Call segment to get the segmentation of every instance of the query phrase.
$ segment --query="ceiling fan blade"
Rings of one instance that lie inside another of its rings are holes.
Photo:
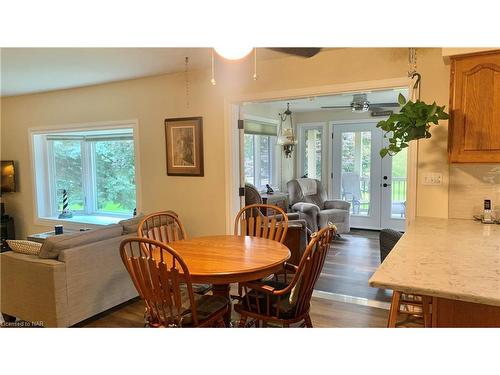
[[[314,56],[320,52],[321,48],[317,48],[297,47],[294,47],[290,48],[267,48],[274,51],[275,51],[284,53],[297,56],[309,58]]]
[[[322,106],[319,108],[324,109],[350,109],[353,107],[350,105],[346,105],[348,106]]]
[[[370,107],[374,106],[379,107],[400,107],[400,104],[398,103],[394,103],[394,102],[392,103],[370,103]]]

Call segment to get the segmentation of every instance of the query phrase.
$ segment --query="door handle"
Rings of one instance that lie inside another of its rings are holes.
[[[385,187],[391,186],[391,184],[383,183],[382,186]]]

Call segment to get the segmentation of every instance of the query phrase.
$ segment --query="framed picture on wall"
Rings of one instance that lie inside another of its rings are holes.
[[[186,118],[174,118],[165,120],[166,153],[167,175],[176,176],[204,176],[203,150],[202,117],[188,117]]]

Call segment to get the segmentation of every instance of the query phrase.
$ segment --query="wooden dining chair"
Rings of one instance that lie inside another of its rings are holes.
[[[251,204],[242,208],[238,213],[235,219],[234,230],[234,235],[257,237],[269,239],[283,243],[285,239],[288,228],[288,218],[285,212],[280,207],[266,204]],[[241,285],[238,285],[238,295],[230,296],[235,299],[241,299],[242,293]],[[269,280],[278,275],[270,275],[264,279]]]
[[[285,239],[288,228],[288,218],[285,212],[279,207],[266,204],[252,204],[242,208],[238,213],[235,219],[234,232],[235,235],[258,237],[270,239],[283,243]]]
[[[185,229],[177,214],[173,211],[163,211],[159,212],[156,212],[146,216],[144,218],[138,225],[138,236],[142,238],[148,238],[165,243],[169,243],[180,240],[187,239],[187,237]],[[194,292],[197,294],[205,294],[211,290],[211,284],[193,284]]]
[[[138,236],[140,237],[152,239],[165,243],[169,243],[177,240],[188,239],[183,225],[178,216],[174,211],[163,211],[161,212],[156,212],[149,215],[145,216],[138,226]]]
[[[322,270],[329,247],[336,234],[336,227],[330,222],[327,227],[311,235],[311,239],[298,266],[284,263],[284,278],[283,282],[272,280],[267,281],[242,283],[244,294],[243,298],[235,305],[235,311],[241,315],[239,327],[247,327],[247,318],[254,318],[255,327],[259,327],[261,321],[264,328],[269,323],[279,324],[284,327],[288,327],[292,324],[299,323],[301,327],[313,327],[309,313],[310,309],[310,302],[314,286]],[[287,283],[287,271],[291,271],[294,275],[290,283]]]
[[[146,306],[145,315],[145,325],[151,327],[220,327],[224,326],[223,316],[228,312],[229,301],[225,297],[208,295],[200,296],[194,294],[189,269],[180,255],[170,246],[162,242],[145,238],[129,238],[122,241],[120,245],[120,252],[122,260],[139,294],[140,298],[144,300]]]

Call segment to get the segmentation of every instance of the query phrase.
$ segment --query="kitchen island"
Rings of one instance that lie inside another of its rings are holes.
[[[370,286],[432,297],[432,327],[500,327],[500,225],[492,224],[484,224],[472,220],[456,219],[442,219],[418,217],[409,227],[406,232],[369,280]]]

